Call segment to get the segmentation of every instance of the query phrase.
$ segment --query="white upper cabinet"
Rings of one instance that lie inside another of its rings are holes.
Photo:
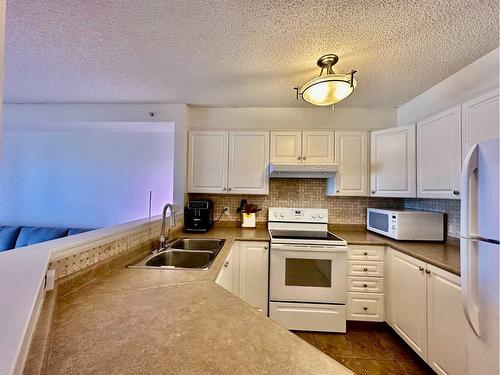
[[[268,185],[269,157],[269,132],[236,131],[232,132],[222,131],[189,131],[188,179],[188,193],[247,194],[267,194],[269,189]]]
[[[499,90],[497,89],[468,101],[462,104],[462,161],[466,156],[471,145],[487,139],[499,137]]]
[[[329,131],[302,131],[302,163],[307,164],[334,164],[334,133]]]
[[[417,123],[417,197],[422,198],[460,199],[459,192],[461,165],[461,141],[460,118],[460,106],[456,106]]]
[[[270,162],[277,164],[334,164],[334,132],[328,131],[271,131],[271,153]]]
[[[189,134],[188,177],[188,192],[195,193],[225,193],[227,189],[228,151],[228,133],[225,131],[190,131]]]
[[[335,181],[336,195],[355,196],[368,196],[368,132],[360,131],[335,131],[335,162],[339,164],[339,169],[336,175]]]
[[[415,136],[415,125],[404,126],[375,131],[371,132],[371,195],[383,197],[416,197]]]
[[[228,192],[234,194],[268,194],[269,188],[269,132],[263,131],[231,131],[229,134],[229,162],[228,185]]]
[[[271,131],[271,162],[278,164],[296,164],[301,162],[302,154],[302,131]]]

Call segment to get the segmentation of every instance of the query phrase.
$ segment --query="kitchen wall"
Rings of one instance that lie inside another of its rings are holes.
[[[235,211],[243,197],[253,204],[258,204],[263,210],[257,213],[257,221],[263,222],[267,221],[267,207],[302,207],[325,208],[329,209],[329,222],[335,224],[349,224],[366,225],[366,207],[400,208],[411,208],[432,211],[445,212],[447,216],[448,236],[459,237],[460,217],[460,202],[456,200],[385,198],[359,197],[330,197],[325,195],[327,181],[319,179],[271,179],[269,195],[252,196],[216,194],[189,194],[189,199],[212,199],[214,203],[214,218],[218,218],[224,207],[230,207],[229,215],[222,215],[221,221],[240,221],[239,214]]]
[[[153,128],[140,124],[100,123],[74,123],[70,125],[53,124],[38,124],[30,128],[18,126],[15,130],[4,130],[3,161],[0,165],[0,224],[5,225],[22,225],[93,228],[107,226],[147,217],[149,209],[149,192],[152,191],[152,215],[159,214],[165,202],[172,201],[173,190],[174,144],[174,133],[173,124],[158,124]]]
[[[284,107],[270,108],[266,107],[246,108],[218,108],[190,107],[188,113],[188,120],[189,128],[204,129],[219,129],[223,128],[240,129],[333,129],[368,130],[392,127],[396,125],[396,110],[392,108],[345,108],[341,106],[333,110],[329,107],[309,107]]]
[[[329,222],[336,224],[351,224],[366,225],[366,207],[380,207],[403,208],[405,199],[358,197],[330,197],[325,195],[326,189],[326,180],[320,179],[270,179],[269,195],[254,196],[214,194],[189,194],[189,199],[212,199],[214,203],[214,218],[218,218],[224,207],[230,207],[229,215],[222,216],[221,221],[240,221],[239,214],[235,211],[240,204],[241,199],[245,198],[251,203],[259,205],[263,210],[257,213],[257,221],[267,221],[267,207],[294,207],[325,208],[329,209]]]
[[[157,123],[173,123],[175,128],[173,151],[174,155],[174,176],[173,201],[176,206],[182,209],[184,201],[186,174],[186,165],[187,145],[186,140],[187,114],[189,107],[185,104],[153,103],[155,104],[4,104],[3,122],[6,129],[14,130],[27,127],[33,128],[53,124],[64,124],[70,126],[82,122],[94,124],[105,123],[119,123],[138,124],[143,127],[145,131],[154,130]]]
[[[500,69],[499,58],[499,49],[497,48],[455,73],[406,103],[400,106],[397,110],[397,122],[398,126],[403,126],[417,121],[431,114],[461,103],[473,97],[493,89],[499,86],[499,73]]]

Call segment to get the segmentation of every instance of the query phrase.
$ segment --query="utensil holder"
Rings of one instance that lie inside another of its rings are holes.
[[[241,227],[254,228],[256,227],[256,214],[254,213],[241,213]]]

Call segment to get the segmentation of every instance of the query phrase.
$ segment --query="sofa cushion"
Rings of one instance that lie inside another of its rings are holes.
[[[0,226],[0,251],[4,251],[6,250],[13,249],[14,248],[19,234],[21,229],[21,227],[15,226]]]
[[[32,227],[22,227],[15,245],[16,248],[30,245],[59,238],[67,236],[68,229],[62,228],[54,228]]]
[[[68,233],[67,235],[69,236],[77,234],[82,233],[93,230],[91,229],[74,228],[70,228],[69,230],[68,228]]]

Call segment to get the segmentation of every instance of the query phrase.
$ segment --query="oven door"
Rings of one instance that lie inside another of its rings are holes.
[[[270,267],[270,301],[307,302],[344,304],[346,300],[346,266],[347,251],[346,247],[341,247],[318,245],[271,244]]]

